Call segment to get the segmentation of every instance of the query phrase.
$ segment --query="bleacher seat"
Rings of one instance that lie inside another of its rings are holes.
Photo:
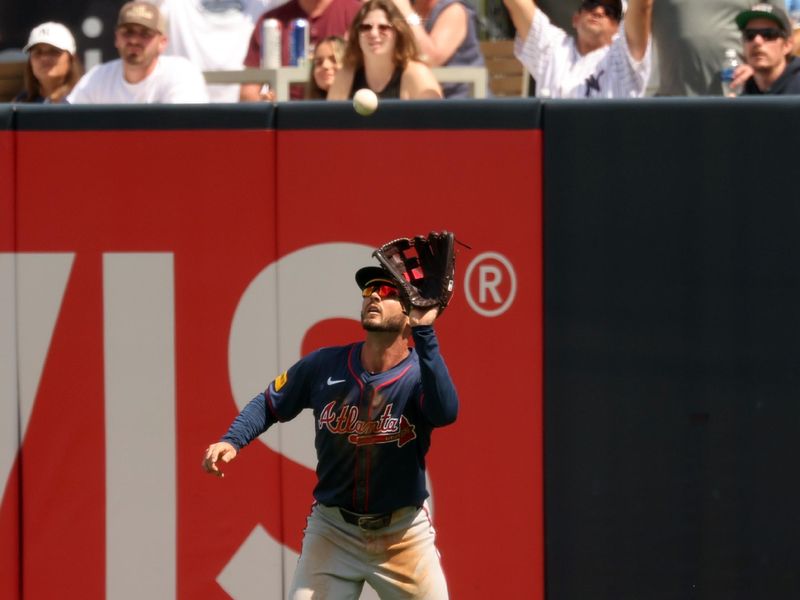
[[[489,79],[489,88],[495,97],[528,96],[528,77],[523,65],[517,60],[513,53],[513,40],[492,40],[480,42],[481,48],[485,61]]]

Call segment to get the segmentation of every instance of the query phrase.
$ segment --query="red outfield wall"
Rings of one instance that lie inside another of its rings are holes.
[[[11,254],[15,248],[15,161],[14,138],[11,128],[11,110],[0,111],[0,480],[3,486],[2,503],[0,507],[0,598],[17,599],[19,592],[20,549],[19,470],[16,465],[19,447],[19,403],[17,381],[17,350],[14,290],[14,260]]]
[[[371,262],[370,249],[393,237],[450,228],[472,248],[459,248],[457,296],[437,326],[443,351],[462,398],[458,423],[436,432],[429,458],[434,521],[453,599],[543,598],[541,142],[537,111],[489,103],[410,107],[387,104],[370,120],[356,117],[347,106],[289,105],[279,107],[82,110],[78,107],[18,110],[0,133],[0,256],[6,263],[0,309],[6,352],[20,360],[15,382],[0,385],[2,415],[17,415],[16,442],[0,441],[5,464],[0,522],[0,597],[30,600],[57,598],[282,598],[299,549],[314,480],[313,419],[282,425],[243,451],[222,480],[203,475],[199,465],[204,447],[219,437],[240,408],[282,370],[311,349],[360,338],[354,268]]]

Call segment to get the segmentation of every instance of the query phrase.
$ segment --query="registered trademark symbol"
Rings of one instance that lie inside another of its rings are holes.
[[[486,317],[496,317],[506,312],[515,299],[517,288],[516,274],[511,263],[504,255],[494,252],[485,252],[474,258],[467,268],[465,276],[465,293],[468,303],[476,313]]]

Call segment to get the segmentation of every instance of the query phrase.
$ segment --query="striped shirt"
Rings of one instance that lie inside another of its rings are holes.
[[[618,98],[643,97],[651,71],[651,40],[641,61],[635,61],[630,54],[624,32],[624,23],[610,45],[598,49],[584,55],[579,54],[574,38],[561,29],[553,25],[545,14],[537,7],[527,38],[516,37],[514,53],[530,73],[536,82],[536,96],[541,97],[564,98]]]

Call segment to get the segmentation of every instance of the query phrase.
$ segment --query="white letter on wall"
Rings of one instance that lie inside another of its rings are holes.
[[[4,485],[0,493],[1,499],[19,446],[24,439],[47,355],[74,258],[73,253],[0,253],[0,484]]]
[[[176,464],[174,304],[173,255],[165,253],[110,253],[103,256],[104,328],[106,440],[106,597],[116,600],[169,599],[176,595]]]

